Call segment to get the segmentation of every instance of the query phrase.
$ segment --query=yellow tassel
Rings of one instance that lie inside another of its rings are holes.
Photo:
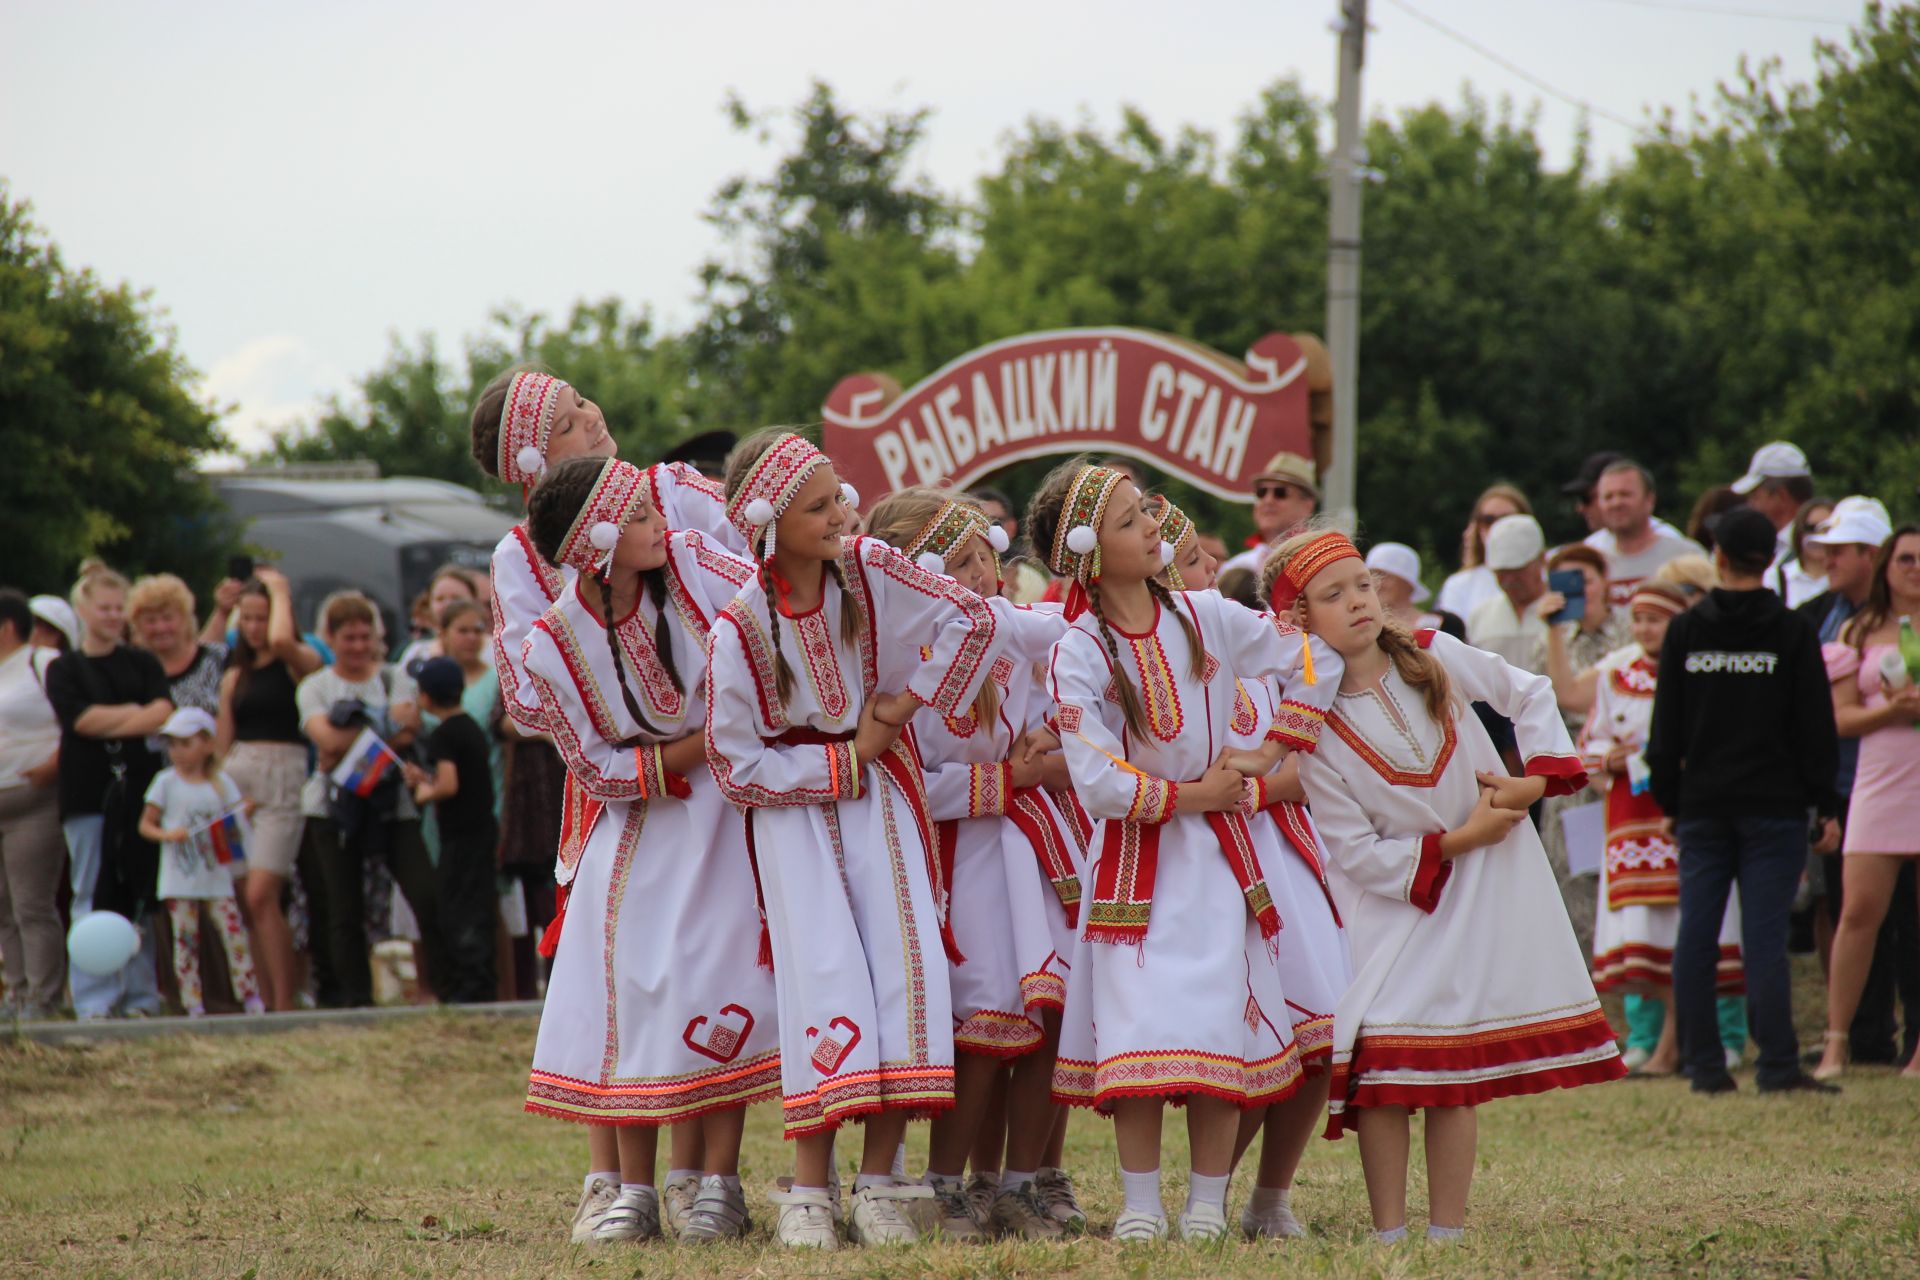
[[[1304,677],[1306,684],[1311,686],[1318,684],[1312,657],[1309,637],[1303,644],[1303,657]]]

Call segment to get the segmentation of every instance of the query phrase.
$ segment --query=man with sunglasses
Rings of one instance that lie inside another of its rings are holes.
[[[1221,569],[1246,568],[1257,575],[1269,550],[1294,529],[1316,513],[1320,496],[1317,484],[1317,468],[1312,460],[1295,453],[1283,451],[1274,456],[1252,479],[1255,533],[1247,539],[1245,550],[1228,560]]]

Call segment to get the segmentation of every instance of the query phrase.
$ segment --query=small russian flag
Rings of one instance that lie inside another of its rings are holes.
[[[387,773],[400,765],[399,757],[370,729],[364,729],[331,775],[338,786],[363,798],[370,796]]]
[[[246,826],[243,811],[237,810],[224,814],[213,822],[205,833],[216,864],[223,866],[244,862],[246,858]]]

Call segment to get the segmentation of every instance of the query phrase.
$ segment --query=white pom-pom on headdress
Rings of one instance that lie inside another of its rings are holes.
[[[530,477],[537,476],[545,470],[546,461],[541,451],[530,445],[520,449],[514,459],[520,471]]]
[[[761,497],[750,501],[745,510],[746,519],[754,526],[766,526],[773,522],[776,515],[773,505],[768,499]]]
[[[929,551],[919,556],[918,563],[921,568],[932,574],[944,575],[946,570],[945,560],[941,555],[935,552]]]
[[[1083,524],[1071,527],[1066,540],[1068,549],[1077,555],[1087,555],[1094,551],[1098,544],[1098,537],[1092,526]]]
[[[851,483],[842,482],[840,486],[841,496],[847,505],[854,508],[858,508],[860,504],[860,493]]]
[[[620,536],[620,529],[608,520],[594,523],[589,532],[589,541],[594,548],[603,552],[613,550],[618,543]]]
[[[1175,558],[1175,549],[1172,543],[1162,539],[1160,543],[1160,556],[1163,567],[1172,564]]]
[[[1007,551],[1010,545],[1010,541],[1004,528],[996,523],[989,526],[986,536],[989,544],[996,553],[1003,554]]]

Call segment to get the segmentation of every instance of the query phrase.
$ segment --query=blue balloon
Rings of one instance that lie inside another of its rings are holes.
[[[81,972],[94,976],[108,976],[119,972],[138,952],[140,943],[136,927],[125,917],[113,911],[96,911],[76,921],[69,932],[67,946],[72,965]]]

